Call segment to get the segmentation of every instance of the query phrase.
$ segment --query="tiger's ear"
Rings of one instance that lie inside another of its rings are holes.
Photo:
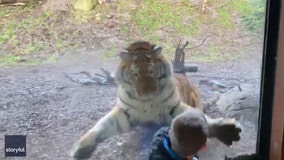
[[[154,55],[156,55],[156,56],[161,54],[162,52],[162,47],[159,46],[155,46],[153,47]]]
[[[132,57],[128,51],[127,50],[123,50],[120,54],[121,59],[127,61],[132,59]]]

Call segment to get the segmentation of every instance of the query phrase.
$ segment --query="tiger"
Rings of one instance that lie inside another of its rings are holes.
[[[197,108],[202,111],[204,111],[204,108],[208,108],[216,103],[220,98],[220,96],[217,91],[214,91],[214,96],[209,99],[202,101],[201,98],[200,93],[196,86],[189,80],[187,78],[185,75],[179,73],[175,73],[174,76],[176,83],[176,87],[178,87],[179,94],[183,102],[195,108]]]
[[[147,41],[137,41],[132,43],[124,50],[120,51],[120,62],[115,72],[115,80],[117,84],[117,101],[112,110],[103,117],[86,133],[74,144],[71,150],[70,155],[76,159],[86,159],[90,158],[93,152],[101,142],[112,136],[124,133],[129,131],[135,127],[143,124],[160,121],[165,122],[169,127],[174,117],[185,111],[196,108],[203,111],[203,108],[199,93],[196,87],[188,81],[185,76],[174,73],[172,64],[166,58],[162,51],[162,47],[158,46]],[[240,139],[241,125],[234,119],[230,119],[218,118],[214,119],[203,113],[208,123],[209,129],[209,133],[208,137],[214,137],[227,145],[232,145],[233,141],[237,141]]]

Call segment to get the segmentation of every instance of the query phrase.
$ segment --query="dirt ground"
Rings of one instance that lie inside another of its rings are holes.
[[[67,155],[71,147],[83,134],[95,124],[97,120],[106,114],[112,107],[116,99],[116,87],[111,85],[102,86],[96,85],[82,85],[71,81],[64,76],[64,73],[77,73],[81,71],[87,71],[93,74],[100,73],[100,66],[113,71],[118,58],[107,61],[103,61],[99,60],[98,54],[100,50],[87,50],[84,49],[62,56],[56,64],[43,64],[39,66],[10,66],[0,67],[0,144],[4,144],[4,135],[14,134],[20,134],[27,135],[27,158],[5,158],[9,159],[48,160],[68,160],[73,159]],[[260,84],[262,45],[261,40],[245,49],[247,53],[244,58],[231,62],[197,63],[199,71],[187,75],[199,88],[203,98],[209,98],[212,94],[210,87],[199,82],[203,80],[215,80],[227,86],[220,91],[224,92],[243,82],[249,83]],[[146,126],[138,128],[128,133],[110,138],[101,144],[92,156],[94,160],[106,159],[113,160],[123,160],[127,159],[132,160],[139,159],[143,160],[147,159],[147,150],[153,134],[157,126]],[[241,135],[241,140],[231,147],[227,147],[213,139],[208,144],[208,149],[200,153],[200,160],[220,160],[224,159],[224,155],[233,155],[250,153],[254,153],[255,149],[257,132],[250,128],[255,124],[243,124],[244,129]],[[206,108],[206,112],[213,117],[223,116],[217,107]],[[5,156],[2,152],[1,159]],[[2,151],[4,146],[0,145]]]

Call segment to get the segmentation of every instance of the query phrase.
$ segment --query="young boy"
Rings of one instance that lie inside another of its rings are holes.
[[[186,111],[174,118],[172,122],[171,127],[164,127],[157,131],[153,139],[151,147],[151,152],[148,160],[198,160],[198,157],[195,155],[198,151],[206,149],[206,143],[209,130],[206,119],[202,113],[196,109],[192,110]]]

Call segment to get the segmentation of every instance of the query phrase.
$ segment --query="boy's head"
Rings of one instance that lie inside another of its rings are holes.
[[[207,137],[209,130],[207,122],[202,112],[196,109],[192,109],[184,112],[173,119],[171,127],[169,137],[170,135],[171,147],[179,156],[184,157],[190,156],[198,152],[202,147],[206,145]]]

